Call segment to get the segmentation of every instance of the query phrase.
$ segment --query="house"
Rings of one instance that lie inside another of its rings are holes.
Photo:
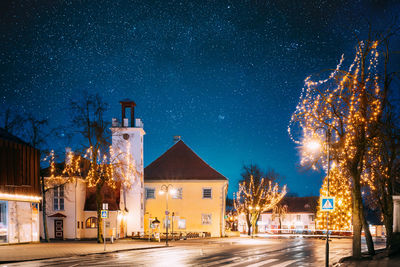
[[[315,231],[316,227],[315,216],[318,203],[318,197],[285,197],[279,204],[287,210],[280,214],[275,214],[271,211],[264,212],[261,214],[257,223],[258,227],[258,233],[285,233],[309,231]],[[247,224],[244,215],[239,215],[239,231],[243,232],[243,233],[247,231]]]
[[[190,233],[194,235],[218,237],[224,236],[225,223],[224,219],[226,200],[228,185],[228,179],[214,169],[205,162],[191,149],[181,140],[179,140],[163,154],[144,169],[145,195],[145,233],[152,234],[155,230],[151,222],[156,219],[162,222],[159,231],[165,234],[168,224],[168,232],[174,232],[174,235],[186,235]],[[161,194],[168,187],[168,194]]]
[[[8,133],[4,129],[0,128],[0,244],[5,243],[12,243],[35,242],[39,242],[39,203],[41,199],[41,194],[39,177],[40,165],[40,155],[39,151],[20,139]]]
[[[128,157],[132,162],[136,170],[125,175],[129,182],[130,186],[126,186],[119,181],[114,189],[105,185],[102,189],[103,202],[108,204],[109,217],[106,221],[107,237],[112,235],[115,239],[139,234],[143,235],[144,205],[143,146],[143,137],[145,133],[143,129],[143,124],[140,119],[134,118],[134,108],[136,105],[133,101],[126,99],[120,102],[122,110],[122,119],[121,124],[115,117],[112,121],[112,148],[118,157]],[[98,225],[96,197],[95,187],[88,187],[84,173],[81,177],[76,177],[67,183],[63,183],[58,184],[46,194],[47,227],[50,238],[63,239],[77,239],[96,238]],[[130,119],[125,112],[127,108],[130,109]],[[41,236],[44,237],[43,225],[41,222]],[[82,172],[88,167],[82,166]],[[62,169],[63,164],[57,169]],[[49,174],[44,179],[49,179]]]

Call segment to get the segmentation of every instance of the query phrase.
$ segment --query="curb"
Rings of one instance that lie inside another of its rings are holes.
[[[133,248],[122,249],[110,251],[97,252],[81,254],[67,254],[63,256],[52,257],[42,258],[28,259],[24,260],[6,261],[0,261],[0,264],[9,264],[21,262],[25,262],[36,261],[53,259],[57,259],[74,256],[81,256],[96,255],[105,254],[116,253],[126,251],[144,250],[148,250],[158,248],[165,248],[168,246],[155,246],[151,247]]]

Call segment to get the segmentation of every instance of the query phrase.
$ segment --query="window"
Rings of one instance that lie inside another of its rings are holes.
[[[87,219],[86,222],[86,228],[96,228],[98,227],[97,223],[98,225],[97,218],[95,217],[91,217]]]
[[[314,221],[314,215],[309,215],[309,221]]]
[[[186,219],[179,219],[178,222],[178,229],[186,229]]]
[[[212,221],[211,220],[212,217],[211,214],[202,214],[202,224],[205,225],[210,225]]]
[[[83,230],[84,226],[83,221],[81,221],[81,227]]]
[[[176,192],[176,194],[172,195],[172,198],[175,199],[182,199],[182,188],[178,188]]]
[[[80,227],[80,222],[78,220],[77,225],[78,230]]]
[[[211,199],[212,197],[212,189],[210,188],[203,188],[203,199]]]
[[[145,192],[146,199],[155,199],[155,189],[153,188],[147,188],[146,187]]]
[[[3,225],[3,226],[7,225],[7,220],[6,222],[7,214],[7,202],[3,201],[0,201],[0,226]]]
[[[64,185],[60,185],[54,189],[54,195],[53,206],[54,210],[64,210]]]
[[[296,220],[299,221],[301,220],[301,215],[296,215]]]

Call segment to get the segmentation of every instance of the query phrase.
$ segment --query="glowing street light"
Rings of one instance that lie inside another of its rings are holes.
[[[168,246],[168,237],[169,219],[168,202],[169,193],[170,194],[172,194],[174,196],[177,192],[177,190],[173,188],[172,184],[166,185],[165,184],[161,186],[161,190],[159,192],[160,195],[166,194],[166,209],[165,213],[166,217],[166,246]]]
[[[325,138],[327,149],[327,192],[329,198],[329,185],[330,163],[330,145],[331,131],[328,127],[327,129],[320,127],[315,130],[317,130],[321,129],[325,131]],[[310,152],[315,153],[322,150],[322,146],[321,143],[316,140],[309,140],[309,141],[305,143],[305,148]],[[326,255],[325,266],[328,267],[329,265],[329,211],[325,211],[327,212],[326,217],[327,215],[326,221],[327,219],[326,234]]]

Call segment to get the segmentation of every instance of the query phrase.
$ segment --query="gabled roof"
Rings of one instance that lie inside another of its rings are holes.
[[[316,213],[318,202],[319,197],[317,196],[311,196],[309,197],[284,197],[279,204],[283,206],[287,205],[287,212],[290,213]],[[265,213],[270,213],[273,211],[269,211]]]
[[[210,166],[204,161],[181,140],[180,140],[158,158],[145,168],[144,173],[144,177],[145,181],[160,180],[223,180],[227,181],[227,178],[225,177]]]

